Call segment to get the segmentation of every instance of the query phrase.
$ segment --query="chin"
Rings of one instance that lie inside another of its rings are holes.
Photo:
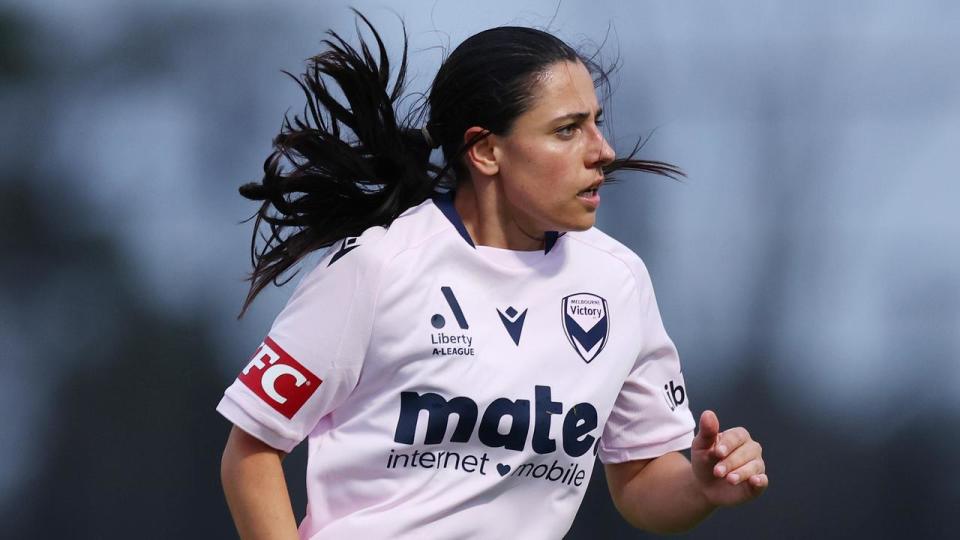
[[[580,231],[584,231],[592,228],[595,224],[595,214],[590,214],[590,215],[576,221],[563,224],[563,226],[556,229],[559,232]]]

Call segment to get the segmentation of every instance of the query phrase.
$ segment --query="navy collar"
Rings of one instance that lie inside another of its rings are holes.
[[[476,248],[475,244],[471,237],[454,205],[454,191],[451,190],[445,193],[437,193],[433,198],[434,203],[438,208],[451,223],[462,237],[471,247]],[[560,235],[555,231],[546,231],[544,241],[544,254],[549,253],[556,243]]]

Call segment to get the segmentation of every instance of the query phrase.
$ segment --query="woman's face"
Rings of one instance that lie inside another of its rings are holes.
[[[539,79],[531,108],[518,117],[508,134],[499,137],[495,148],[503,194],[516,225],[528,233],[539,235],[546,231],[584,230],[593,226],[600,199],[598,189],[603,180],[602,166],[612,162],[615,154],[599,129],[601,112],[591,76],[581,62],[561,62],[552,65]]]

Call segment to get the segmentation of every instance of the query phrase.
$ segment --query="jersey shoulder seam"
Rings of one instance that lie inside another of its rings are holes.
[[[562,237],[580,243],[580,244],[606,254],[615,259],[626,268],[634,279],[634,284],[637,290],[638,295],[642,297],[642,284],[643,282],[632,264],[626,258],[612,250],[596,245],[581,238],[575,235],[565,235]],[[645,269],[645,264],[640,256],[625,246],[624,246],[611,237],[607,236],[611,241],[616,242],[634,258],[638,261],[640,267]]]

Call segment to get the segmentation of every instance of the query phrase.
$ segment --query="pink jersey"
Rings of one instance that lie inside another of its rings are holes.
[[[220,402],[217,410],[243,430],[285,452],[308,439],[307,515],[300,527],[301,538],[561,538],[569,529],[589,482],[596,456],[606,464],[653,457],[690,447],[694,426],[676,350],[663,328],[647,269],[634,253],[597,229],[551,237],[546,251],[520,252],[473,245],[449,198],[438,198],[409,209],[387,229],[378,226],[337,244],[301,282],[264,341]]]

